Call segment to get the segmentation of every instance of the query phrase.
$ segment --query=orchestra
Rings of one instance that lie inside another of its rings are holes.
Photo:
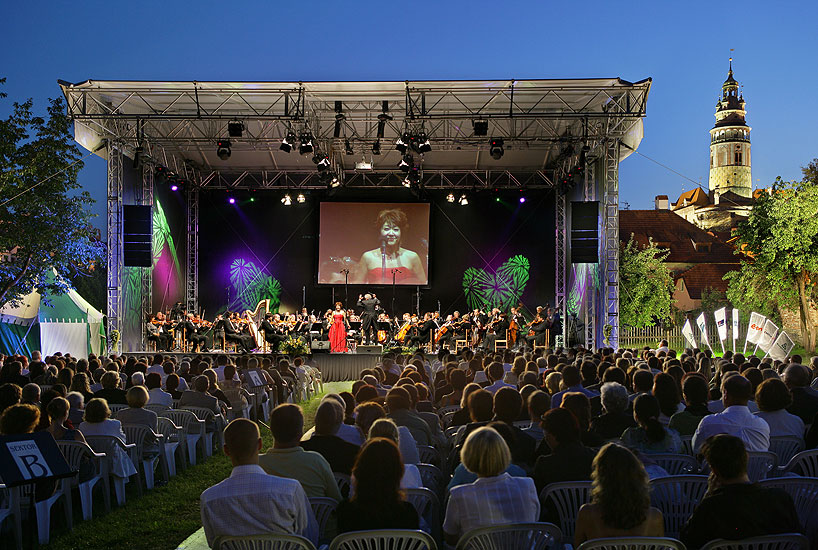
[[[374,294],[360,296],[358,303],[362,316],[350,308],[345,311],[343,322],[349,351],[354,351],[357,345],[376,343],[388,347],[405,346],[425,349],[431,353],[444,349],[454,350],[458,346],[494,351],[499,343],[510,349],[531,349],[535,346],[553,346],[555,335],[562,331],[559,310],[538,306],[533,317],[527,322],[522,303],[506,309],[494,308],[486,312],[481,307],[462,315],[457,310],[443,318],[439,312],[426,312],[421,315],[407,312],[393,318],[383,309]],[[146,339],[159,351],[208,352],[213,349],[227,350],[230,344],[235,345],[235,351],[249,353],[257,351],[278,352],[282,343],[290,338],[300,339],[309,344],[314,340],[328,340],[335,310],[328,309],[324,315],[318,316],[304,308],[296,312],[226,312],[218,314],[211,323],[199,315],[186,311],[178,302],[170,313],[157,312],[146,320]]]

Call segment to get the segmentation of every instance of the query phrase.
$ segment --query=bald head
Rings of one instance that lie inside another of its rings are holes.
[[[784,370],[783,379],[788,388],[792,389],[799,387],[805,387],[809,385],[811,376],[808,368],[798,364],[791,364]]]
[[[262,442],[257,424],[247,419],[239,418],[230,422],[226,427],[224,431],[224,453],[230,457],[233,466],[258,463],[258,453],[261,448]]]
[[[726,407],[736,405],[742,405],[746,406],[752,395],[752,385],[750,381],[743,376],[735,374],[725,379],[722,385],[722,389],[724,396],[724,403]]]

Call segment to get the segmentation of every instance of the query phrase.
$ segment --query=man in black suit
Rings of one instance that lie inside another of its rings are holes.
[[[235,342],[248,354],[252,349],[252,336],[240,333],[230,318],[226,317],[223,320],[223,327],[225,334],[225,339],[228,341]]]
[[[359,295],[359,299],[357,303],[357,307],[362,308],[361,317],[361,335],[362,341],[366,340],[366,345],[370,345],[373,339],[370,335],[370,331],[373,336],[375,341],[377,341],[377,326],[376,324],[377,314],[376,310],[380,302],[374,294],[367,293],[363,296]]]
[[[538,308],[537,316],[532,325],[528,328],[535,333],[531,335],[526,335],[525,339],[526,341],[526,346],[545,345],[546,336],[546,332],[549,328],[548,321],[540,315],[540,308]]]
[[[414,345],[419,347],[430,343],[433,332],[431,332],[437,328],[437,326],[429,312],[424,315],[424,321],[418,327],[417,334],[411,337],[408,342],[408,345]]]
[[[559,310],[552,308],[548,308],[546,319],[549,331],[549,340],[548,345],[550,346],[554,343],[556,335],[562,333],[562,324]]]
[[[279,345],[285,338],[273,324],[271,321],[274,317],[272,313],[267,313],[264,320],[262,322],[260,328],[264,333],[264,337],[267,343],[269,343],[271,351],[277,351]]]
[[[192,344],[192,350],[195,351],[201,346],[203,352],[208,352],[206,341],[207,339],[204,335],[200,335],[196,326],[192,322],[193,314],[188,314],[176,325],[175,330],[177,334],[183,334],[185,339]]]
[[[163,314],[160,311],[156,316],[149,320],[147,324],[147,340],[156,343],[157,350],[161,351],[165,351],[169,350],[172,340],[172,336],[168,331],[166,325],[166,320]]]
[[[502,340],[507,339],[507,333],[509,326],[508,318],[506,314],[495,310],[495,319],[490,324],[484,339],[484,346],[487,351],[491,352],[495,352],[495,341],[498,339]]]

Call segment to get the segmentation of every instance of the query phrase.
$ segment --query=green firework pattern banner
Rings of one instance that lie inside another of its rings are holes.
[[[233,294],[230,307],[231,310],[254,310],[259,302],[266,299],[270,299],[270,310],[275,312],[279,310],[282,289],[279,281],[271,276],[265,269],[260,269],[253,261],[242,258],[234,258],[230,264],[229,269],[229,279]]]
[[[529,279],[530,262],[524,255],[517,255],[504,262],[495,272],[488,272],[484,269],[471,267],[466,270],[463,276],[462,286],[468,305],[470,309],[482,309],[487,311],[496,308],[504,310],[516,305],[521,299]]]

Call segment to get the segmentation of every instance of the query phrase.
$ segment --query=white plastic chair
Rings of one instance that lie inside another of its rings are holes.
[[[652,454],[646,455],[648,459],[653,461],[665,470],[672,476],[695,474],[699,469],[699,465],[697,461],[692,455],[680,454],[662,453],[664,454]]]
[[[677,538],[682,528],[702,499],[707,490],[708,484],[708,477],[699,475],[681,475],[654,479],[650,482],[651,492],[651,505],[657,508],[662,512],[665,529],[665,534],[669,537]]]
[[[759,486],[770,488],[778,488],[787,492],[793,500],[800,524],[816,545],[818,542],[818,478],[812,477],[793,477],[772,478],[760,481]]]
[[[159,433],[163,435],[164,439],[164,447],[165,459],[167,466],[167,472],[170,477],[177,475],[176,460],[177,453],[179,457],[183,468],[186,466],[186,455],[184,447],[185,439],[185,434],[183,429],[168,418],[162,417],[157,417],[157,428]]]
[[[798,453],[805,449],[805,444],[803,439],[795,436],[775,436],[770,438],[769,451],[777,455],[779,465],[785,465]]]
[[[329,541],[327,529],[329,521],[335,512],[338,504],[334,499],[327,497],[313,497],[308,499],[319,528],[319,541]]]
[[[462,408],[458,405],[450,405],[448,406],[442,407],[437,410],[437,414],[442,418],[448,414],[456,412]]]
[[[437,449],[431,446],[421,445],[417,445],[418,452],[419,454],[420,462],[434,465],[440,467],[441,465],[441,456]]]
[[[166,405],[159,404],[155,404],[147,403],[143,408],[150,411],[155,412],[157,415],[162,412],[172,408]]]
[[[307,539],[296,535],[278,534],[269,534],[267,535],[260,535],[236,537],[219,537],[214,541],[213,550],[315,550],[315,546]]]
[[[418,463],[416,466],[421,476],[424,487],[428,488],[439,497],[442,495],[448,482],[442,471],[436,466],[432,464]]]
[[[205,431],[205,448],[206,456],[212,456],[213,452],[213,435],[217,438],[219,451],[221,451],[224,445],[223,431],[226,424],[221,414],[215,414],[209,409],[201,407],[184,407],[180,410],[186,410],[192,412],[201,420],[205,421],[205,423],[212,422],[215,430],[211,432]]]
[[[681,436],[680,438],[682,442],[682,448],[685,454],[687,454],[691,456],[695,456],[692,445],[692,435],[687,436]]]
[[[660,537],[617,537],[613,538],[602,538],[584,542],[576,550],[686,550],[684,544],[679,541],[672,538]]]
[[[709,542],[702,547],[701,550],[808,550],[809,544],[806,537],[797,533],[788,533],[755,537],[738,540],[731,540],[719,539]]]
[[[49,497],[40,501],[35,501],[35,484],[28,484],[17,487],[19,499],[20,510],[34,508],[36,519],[39,545],[49,544],[50,539],[51,511],[54,505],[61,500],[64,507],[66,521],[69,529],[73,529],[72,504],[70,489],[70,482],[67,478],[58,481],[56,491]]]
[[[135,467],[138,463],[138,459],[136,445],[123,443],[120,439],[114,436],[100,435],[85,435],[86,442],[96,453],[104,453],[106,456],[107,470],[109,473],[109,480],[113,480],[114,491],[118,507],[122,506],[126,503],[125,485],[129,479],[115,475],[112,466],[115,454],[115,449],[118,447],[128,454]],[[106,490],[109,490],[109,485],[107,481],[103,481],[106,485]]]
[[[754,483],[758,482],[768,477],[773,477],[777,472],[777,457],[775,453],[768,451],[750,451],[748,455],[747,474],[750,481]],[[709,474],[710,467],[706,460],[702,461],[701,474]]]
[[[191,465],[196,465],[197,459],[196,448],[200,441],[205,447],[206,424],[204,420],[200,420],[193,412],[186,410],[171,409],[158,413],[159,416],[170,419],[174,424],[183,428],[184,432],[184,440],[186,444],[188,455],[188,459]],[[203,455],[205,458],[207,454],[203,447]]]
[[[437,550],[437,545],[430,535],[418,530],[373,530],[369,531],[357,531],[345,533],[337,536],[330,545],[329,550]]]
[[[83,520],[87,521],[92,518],[93,504],[93,489],[98,485],[102,490],[106,513],[111,510],[110,491],[106,483],[108,476],[108,463],[105,454],[95,452],[87,443],[80,441],[57,441],[58,447],[65,458],[71,470],[79,472],[84,461],[89,461],[94,464],[95,474],[89,479],[81,481],[77,475],[67,479],[72,489],[76,487],[79,491]]]
[[[345,499],[350,496],[351,484],[351,477],[348,475],[336,472],[333,473],[333,474],[341,495]]]
[[[475,529],[463,535],[458,542],[455,550],[501,550],[514,549],[541,550],[556,549],[562,538],[562,534],[558,527],[550,523],[541,523],[522,523],[510,525],[500,525]]]
[[[436,541],[442,541],[442,531],[440,507],[439,501],[436,495],[430,490],[426,488],[411,488],[405,490],[406,497],[406,501],[412,504],[420,518],[422,518],[429,527],[432,535]]]
[[[23,536],[22,525],[22,519],[19,498],[19,492],[17,488],[8,488],[4,485],[0,484],[0,501],[4,506],[0,507],[0,528],[7,518],[12,522],[13,533],[15,538],[15,546],[16,550],[22,550],[22,540]]]
[[[125,434],[127,442],[136,445],[136,454],[138,458],[137,469],[141,469],[145,481],[145,485],[148,490],[154,489],[154,480],[155,466],[158,460],[163,468],[165,480],[169,480],[168,470],[164,448],[164,437],[160,434],[155,433],[149,428],[143,425],[129,424],[123,424],[122,428]],[[154,455],[145,453],[146,441],[149,442],[155,441],[158,446],[158,454]],[[142,488],[141,483],[137,483],[140,496],[142,495]]]
[[[781,473],[794,473],[806,477],[818,477],[818,449],[800,451],[785,465],[780,469]]]
[[[119,411],[128,408],[128,405],[118,404],[109,404],[109,408],[111,412],[110,418],[115,419]]]
[[[540,495],[540,501],[544,507],[550,499],[554,504],[559,518],[559,527],[565,543],[573,543],[576,522],[579,510],[582,505],[590,501],[591,481],[570,481],[550,484],[543,488]]]

